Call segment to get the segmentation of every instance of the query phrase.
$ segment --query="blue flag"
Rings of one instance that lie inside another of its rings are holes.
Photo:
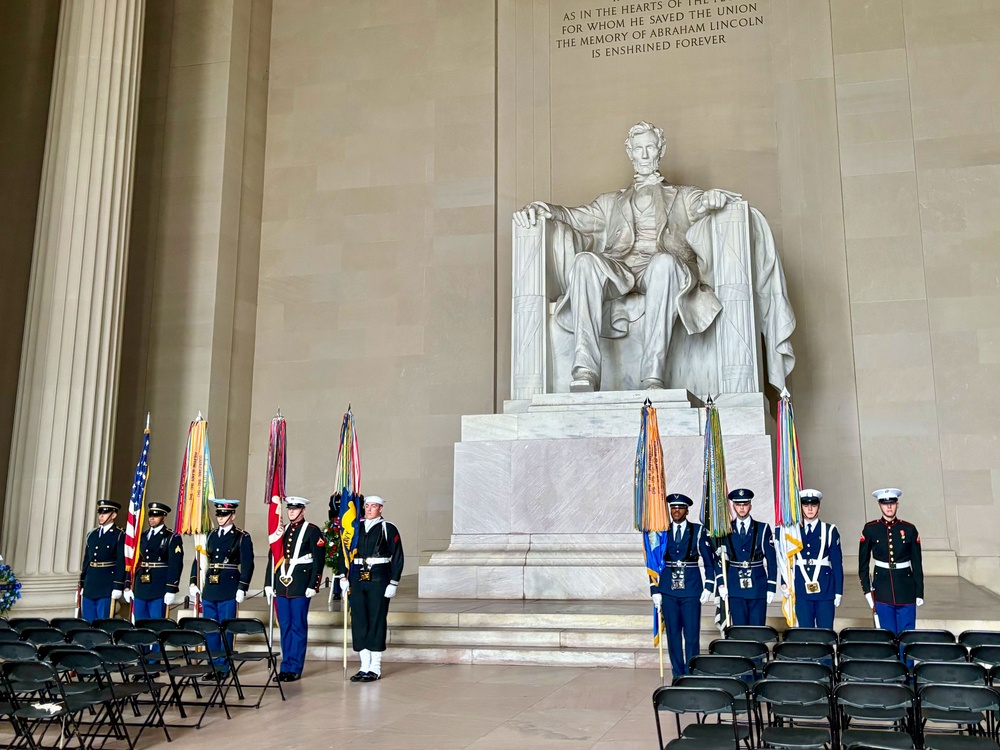
[[[643,533],[644,549],[647,571],[651,585],[657,585],[661,575],[666,548],[669,538],[667,532],[648,531]],[[653,630],[654,646],[658,645],[662,627],[655,605],[653,611]]]

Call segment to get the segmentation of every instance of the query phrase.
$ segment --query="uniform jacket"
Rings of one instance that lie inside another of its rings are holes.
[[[325,565],[325,540],[318,526],[304,521],[287,525],[282,536],[285,559],[287,563],[287,574],[292,580],[287,584],[281,580],[283,566],[275,576],[273,558],[269,550],[268,563],[264,585],[273,587],[275,596],[290,598],[305,597],[306,588],[319,589]],[[304,535],[297,558],[294,557],[299,535]]]
[[[843,554],[839,531],[835,525],[817,521],[813,533],[807,533],[805,521],[801,527],[803,550],[797,555],[795,569],[795,593],[797,597],[806,597],[811,600],[822,601],[833,600],[835,596],[843,594]],[[812,581],[814,576],[821,589],[818,593],[811,594],[806,592],[806,581]],[[829,561],[826,565],[803,564],[809,560],[825,559]]]
[[[168,592],[177,593],[183,568],[183,543],[181,535],[177,534],[162,526],[162,530],[154,534],[150,540],[148,529],[143,533],[139,541],[139,561],[132,576],[131,585],[136,598],[146,600],[161,599]]]
[[[685,598],[700,597],[705,588],[714,593],[716,582],[717,572],[715,568],[715,559],[704,528],[699,524],[688,521],[679,542],[675,538],[675,524],[671,523],[669,530],[665,533],[669,535],[664,555],[663,565],[658,584],[650,587],[650,593],[661,593],[664,597]],[[705,575],[704,580],[698,564],[699,559],[704,563]],[[682,589],[674,587],[683,583]]]
[[[356,554],[350,570],[350,581],[352,585],[357,582],[364,565],[363,560],[370,558],[389,558],[389,563],[378,563],[370,566],[372,582],[377,582],[398,584],[404,565],[403,548],[397,527],[381,518],[379,523],[373,524],[369,531],[365,530],[364,520],[358,521]]]
[[[886,604],[901,605],[914,604],[917,598],[923,598],[924,586],[920,540],[917,528],[911,523],[897,519],[888,523],[882,518],[866,523],[863,529],[859,549],[859,577],[864,593],[873,592],[874,600]],[[872,560],[892,564],[909,563],[908,567],[891,569],[875,566],[873,580],[870,571],[870,564]]]
[[[252,540],[247,532],[234,526],[225,535],[220,535],[218,528],[211,530],[207,539],[208,568],[201,597],[206,601],[215,602],[234,600],[237,590],[247,591],[254,571],[254,557]],[[198,585],[197,559],[192,562],[190,583]]]
[[[738,521],[733,521],[731,534],[726,537],[723,544],[726,550],[727,560],[727,577],[726,584],[729,598],[755,599],[766,598],[767,592],[777,592],[777,570],[772,531],[769,525],[750,518],[746,535],[738,533]],[[751,563],[749,577],[751,581],[751,588],[740,587],[741,571],[740,563]],[[720,580],[722,567],[720,561],[718,565]]]
[[[80,579],[80,584],[83,590],[83,596],[89,599],[102,599],[111,597],[112,590],[125,588],[126,577],[124,544],[125,532],[117,527],[113,526],[102,534],[100,527],[91,530],[86,539]]]

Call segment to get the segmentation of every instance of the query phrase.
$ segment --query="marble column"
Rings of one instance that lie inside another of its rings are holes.
[[[2,538],[2,553],[25,585],[15,614],[67,612],[72,609],[86,528],[92,523],[96,499],[107,495],[116,401],[134,159],[144,0],[64,0],[61,8],[20,371]]]

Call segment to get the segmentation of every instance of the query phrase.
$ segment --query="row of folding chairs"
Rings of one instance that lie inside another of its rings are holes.
[[[983,645],[1000,646],[1000,631],[984,630],[968,630],[957,635],[946,629],[913,629],[904,631],[898,635],[887,629],[868,627],[850,627],[837,631],[832,629],[803,627],[789,628],[781,632],[770,626],[731,626],[725,630],[726,639],[752,640],[768,644],[783,642],[840,644],[856,642],[893,644],[902,646],[911,643],[958,643],[969,649]]]
[[[780,642],[771,647],[756,641],[745,641],[733,639],[717,639],[709,644],[709,653],[714,655],[741,656],[760,664],[775,660],[813,661],[839,665],[854,660],[880,660],[903,659],[909,662],[973,662],[989,667],[1000,663],[1000,645],[981,645],[970,648],[958,643],[907,643],[901,646],[887,643],[863,642],[848,642],[839,644],[786,642]]]
[[[848,682],[833,687],[821,681],[790,680],[768,677],[750,686],[736,678],[691,675],[678,678],[673,685],[659,688],[652,695],[660,748],[719,750],[764,747],[793,748],[800,750],[828,748],[896,750],[995,750],[998,746],[998,716],[1000,712],[1000,691],[985,685],[922,684],[915,689],[899,684]],[[677,737],[664,744],[665,727],[660,717],[663,713],[674,714]]]

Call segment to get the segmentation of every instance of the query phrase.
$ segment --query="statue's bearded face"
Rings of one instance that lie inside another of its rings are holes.
[[[633,136],[630,142],[630,156],[635,173],[642,176],[651,174],[658,169],[660,154],[660,144],[655,132],[648,131],[643,133]]]

